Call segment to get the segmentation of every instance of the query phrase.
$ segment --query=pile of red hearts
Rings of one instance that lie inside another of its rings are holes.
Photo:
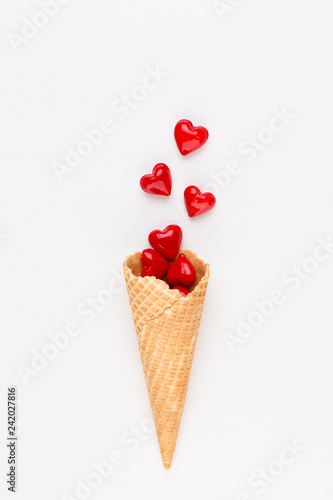
[[[185,298],[190,292],[189,287],[195,282],[196,274],[194,267],[183,253],[178,255],[182,239],[182,231],[179,226],[174,224],[166,227],[163,231],[155,230],[150,233],[148,240],[152,247],[142,251],[141,256],[142,267],[141,277],[152,276],[165,281],[171,289],[177,289]],[[203,127],[194,127],[189,120],[180,120],[175,127],[174,136],[180,153],[184,156],[196,150],[205,144],[209,135],[207,129]],[[140,181],[141,188],[147,193],[155,195],[170,196],[172,188],[172,180],[170,168],[165,163],[158,163],[153,169],[151,174],[144,175]],[[212,192],[201,193],[198,187],[191,185],[186,188],[184,192],[185,205],[190,218],[206,213],[214,207],[216,201]]]
[[[155,230],[150,233],[148,238],[150,245],[154,248],[142,250],[141,257],[143,268],[141,272],[141,277],[152,276],[165,281],[171,289],[177,289],[185,298],[190,291],[187,287],[193,284],[196,277],[196,273],[194,267],[184,254],[178,254],[182,239],[182,229],[177,225],[169,225],[163,231]]]
[[[174,136],[180,153],[184,156],[198,149],[204,145],[208,138],[208,130],[203,126],[194,127],[190,121],[183,119],[176,124],[174,132]],[[155,195],[170,196],[172,188],[172,181],[171,172],[168,166],[163,163],[158,163],[153,169],[151,174],[144,175],[140,181],[141,188],[147,193]],[[189,185],[184,192],[184,198],[185,204],[189,217],[194,217],[205,213],[211,210],[214,206],[216,201],[214,195],[208,192],[202,193],[195,185]]]

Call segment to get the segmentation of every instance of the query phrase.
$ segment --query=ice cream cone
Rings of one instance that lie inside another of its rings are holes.
[[[196,271],[196,280],[190,288],[191,292],[185,299],[177,290],[171,290],[166,283],[153,277],[140,277],[142,266],[139,252],[129,256],[125,261],[123,266],[127,289],[139,345],[140,354],[164,467],[170,468],[177,439],[192,363],[209,277],[209,265],[197,258],[196,254],[189,250],[181,250],[192,263]]]

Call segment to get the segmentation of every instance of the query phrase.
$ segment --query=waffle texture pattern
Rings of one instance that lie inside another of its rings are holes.
[[[209,265],[197,258],[196,254],[189,250],[180,250],[192,263],[196,271],[196,282],[190,287],[191,293],[185,298],[176,290],[171,290],[166,283],[153,277],[140,277],[142,266],[139,252],[127,257],[123,265],[124,274],[138,341],[140,354],[154,420],[164,467],[170,468],[176,444],[192,363],[209,277]]]

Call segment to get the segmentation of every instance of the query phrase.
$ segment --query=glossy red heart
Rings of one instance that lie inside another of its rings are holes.
[[[177,285],[171,289],[176,289],[180,292],[183,297],[186,297],[190,292],[190,290],[186,287],[182,285]]]
[[[155,250],[151,249],[144,249],[141,254],[141,261],[143,265],[143,268],[141,272],[141,277],[150,276],[154,276],[159,279],[160,279],[166,274],[168,270],[170,265],[168,261],[159,253]]]
[[[196,186],[188,186],[184,192],[184,196],[185,204],[189,217],[194,217],[205,213],[211,210],[214,206],[216,202],[215,196],[209,192],[202,193]]]
[[[177,225],[172,224],[168,226],[163,230],[155,230],[150,233],[148,239],[151,246],[169,260],[173,260],[177,255],[181,244],[182,238],[182,232],[181,228]]]
[[[144,175],[140,180],[140,186],[146,193],[165,196],[169,196],[171,192],[172,187],[172,183],[171,172],[168,166],[164,163],[160,163],[155,165],[153,169],[151,174]]]
[[[169,284],[173,287],[180,284],[187,286],[191,285],[195,281],[196,275],[195,269],[191,263],[184,254],[180,254],[174,261],[171,265],[169,270],[167,274],[167,280]]]
[[[180,153],[184,156],[198,149],[205,144],[209,136],[208,130],[204,127],[200,126],[194,127],[192,123],[188,120],[184,119],[178,122],[175,127],[174,134],[175,139]]]

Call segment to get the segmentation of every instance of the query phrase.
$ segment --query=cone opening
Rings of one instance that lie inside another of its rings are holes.
[[[184,253],[185,255],[190,261],[195,269],[196,273],[196,277],[195,281],[192,285],[188,287],[191,293],[193,291],[208,271],[209,265],[204,263],[201,259],[199,259],[195,253],[190,250],[180,249],[179,253]],[[141,260],[141,252],[137,252],[133,254],[128,256],[125,262],[125,264],[130,270],[133,276],[140,277],[143,266]],[[161,282],[167,286],[163,280],[156,280]],[[186,301],[186,297],[181,297],[184,298]]]

